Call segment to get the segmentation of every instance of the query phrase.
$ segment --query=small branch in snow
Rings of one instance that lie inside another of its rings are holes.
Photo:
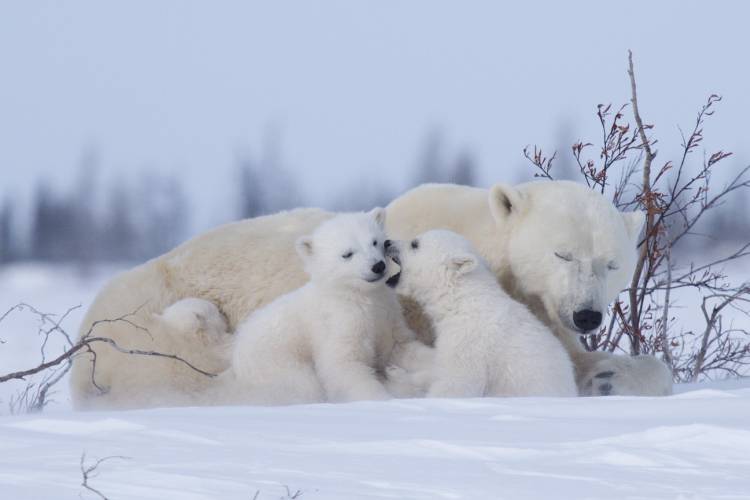
[[[87,466],[85,464],[86,453],[85,452],[81,454],[80,463],[80,468],[82,476],[82,481],[81,486],[93,493],[103,500],[110,500],[104,494],[90,485],[89,480],[98,476],[98,472],[97,468],[104,462],[109,460],[116,459],[128,460],[131,457],[121,456],[109,456],[96,460],[93,465]],[[81,498],[83,497],[79,494]]]

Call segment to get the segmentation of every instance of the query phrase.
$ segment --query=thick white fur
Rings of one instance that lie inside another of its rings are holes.
[[[577,392],[571,361],[560,341],[523,305],[513,300],[502,290],[493,274],[465,238],[447,230],[431,230],[408,242],[399,242],[402,267],[398,291],[416,300],[432,322],[435,339],[435,354],[428,395],[434,397],[531,396],[576,396]],[[425,374],[416,373],[421,380]]]
[[[572,182],[555,181],[528,183],[513,187],[498,183],[489,190],[450,185],[425,185],[406,193],[388,206],[388,232],[393,239],[408,240],[425,231],[438,228],[448,229],[465,236],[486,260],[493,273],[511,296],[529,307],[534,314],[552,330],[565,347],[574,364],[580,394],[663,395],[671,393],[671,375],[665,365],[651,356],[626,357],[584,350],[578,338],[583,333],[574,324],[573,315],[577,310],[588,309],[604,312],[620,291],[628,286],[634,269],[637,244],[645,216],[639,212],[618,212],[610,202],[594,190]],[[429,323],[413,308],[407,308],[406,313],[411,327],[420,335],[430,331]],[[596,376],[611,373],[610,378]]]
[[[643,219],[642,214],[618,212],[609,201],[596,192],[568,181],[526,183],[515,187],[499,184],[489,190],[451,185],[426,185],[409,191],[388,205],[386,230],[391,237],[407,240],[430,229],[447,228],[468,238],[509,294],[524,304],[559,337],[573,360],[581,393],[601,385],[595,375],[612,371],[617,373],[610,393],[651,395],[669,393],[672,381],[654,358],[632,358],[584,352],[571,325],[571,312],[580,304],[602,307],[612,301],[619,290],[627,286],[634,260],[635,246]],[[167,307],[181,299],[195,297],[217,305],[226,321],[231,332],[245,316],[281,295],[300,287],[309,280],[294,250],[294,242],[334,215],[317,209],[300,209],[225,225],[189,241],[166,254],[117,276],[98,294],[80,328],[81,336],[98,320],[112,319],[134,312],[129,322],[98,323],[94,333],[114,340],[125,347],[156,350],[184,355],[195,365],[212,372],[226,369],[229,363],[210,348],[193,331],[177,331],[159,318]],[[71,390],[76,408],[105,408],[184,404],[184,396],[205,386],[206,378],[170,360],[140,359],[114,351],[109,345],[99,344],[93,347],[97,354],[96,381],[104,393],[92,384],[92,354],[84,353],[73,362]],[[422,321],[417,305],[406,302],[404,311],[411,326],[429,342],[430,323]],[[559,250],[575,253],[577,261],[569,264],[553,255]],[[619,271],[604,271],[600,264],[613,258],[619,262]],[[150,336],[133,327],[131,323],[146,327]],[[220,345],[224,332],[212,332]]]
[[[373,266],[379,263],[385,264],[384,209],[376,209],[369,213],[341,214],[321,224],[311,236],[299,238],[296,246],[311,280],[297,290],[285,294],[253,313],[238,327],[233,347],[231,368],[222,377],[225,403],[286,404],[387,399],[390,395],[377,375],[384,367],[397,343],[405,344],[414,340],[414,335],[407,327],[395,292],[384,283],[388,275],[384,270],[379,273],[373,272]]]

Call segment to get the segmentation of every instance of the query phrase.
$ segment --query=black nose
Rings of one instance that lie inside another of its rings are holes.
[[[391,240],[388,240],[388,239],[384,241],[384,248],[387,249],[392,245],[392,244]]]
[[[574,312],[573,318],[575,326],[584,331],[589,331],[599,327],[602,321],[602,315],[600,312],[591,310],[583,310]]]
[[[380,261],[374,265],[371,269],[373,273],[377,274],[381,274],[385,271],[386,265],[384,261]]]

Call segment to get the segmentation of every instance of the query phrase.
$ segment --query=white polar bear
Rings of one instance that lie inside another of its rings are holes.
[[[310,235],[297,240],[296,249],[311,280],[304,286],[280,297],[252,314],[240,324],[235,334],[231,367],[222,377],[225,402],[259,404],[288,404],[388,399],[390,394],[378,378],[396,345],[412,342],[421,347],[406,325],[396,293],[386,285],[387,273],[386,253],[389,245],[384,232],[385,209],[378,208],[368,213],[341,214],[323,223]]]
[[[599,315],[629,282],[635,257],[635,247],[643,220],[642,213],[620,213],[601,194],[575,183],[560,181],[539,181],[512,187],[497,183],[491,190],[451,185],[427,185],[409,191],[388,205],[386,231],[392,238],[408,240],[430,229],[448,228],[467,238],[489,265],[507,293],[525,305],[561,339],[574,363],[579,389],[583,394],[663,394],[671,391],[671,376],[664,365],[652,357],[630,357],[584,352],[577,335],[595,327]],[[97,296],[79,330],[83,336],[97,320],[110,320],[133,312],[128,321],[97,323],[94,331],[127,347],[180,353],[200,368],[227,369],[226,361],[212,353],[194,331],[177,332],[159,317],[167,307],[183,298],[194,297],[216,303],[232,331],[249,313],[304,284],[308,279],[294,251],[294,242],[334,215],[318,209],[300,209],[228,224],[196,237],[171,251],[114,278]],[[186,388],[206,383],[201,376],[176,362],[149,358],[137,361],[103,343],[91,346],[97,357],[95,377],[99,387],[92,383],[93,353],[87,352],[75,358],[71,374],[71,391],[76,408],[152,406],[151,393],[174,387]],[[404,313],[417,334],[429,337],[429,326],[420,321],[419,308],[406,302]],[[127,402],[111,395],[125,392],[133,398]],[[132,325],[146,326],[149,336]]]
[[[444,228],[465,236],[485,259],[505,290],[514,298],[525,305],[551,329],[564,345],[574,364],[579,392],[583,395],[666,395],[672,392],[672,376],[665,364],[651,356],[617,356],[609,353],[585,351],[578,337],[598,329],[608,306],[629,283],[635,266],[637,241],[645,218],[642,212],[620,212],[598,192],[569,181],[524,183],[516,188],[498,183],[489,190],[450,185],[427,185],[414,189],[395,200],[388,206],[389,234],[393,239],[408,240],[429,229]],[[407,308],[407,318],[418,335],[430,331],[429,323]]]
[[[560,341],[523,305],[510,298],[499,285],[495,277],[467,240],[453,232],[444,230],[431,230],[408,242],[398,242],[400,261],[402,265],[397,287],[399,293],[415,299],[432,323],[435,339],[435,356],[431,367],[424,367],[428,375],[418,372],[414,375],[417,383],[426,378],[429,382],[428,397],[531,396],[576,396],[577,392],[571,361]]]

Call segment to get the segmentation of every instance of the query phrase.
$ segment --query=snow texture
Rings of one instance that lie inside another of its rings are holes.
[[[73,499],[81,492],[79,458],[85,450],[88,462],[111,455],[130,457],[103,462],[91,484],[112,499],[250,499],[259,490],[258,500],[286,498],[285,485],[305,499],[397,498],[402,499],[556,498],[665,499],[750,498],[750,381],[681,387],[684,392],[667,398],[534,398],[439,400],[405,400],[278,407],[230,407],[163,409],[126,412],[76,413],[55,411],[41,415],[3,417],[0,421],[0,497],[8,499]]]

